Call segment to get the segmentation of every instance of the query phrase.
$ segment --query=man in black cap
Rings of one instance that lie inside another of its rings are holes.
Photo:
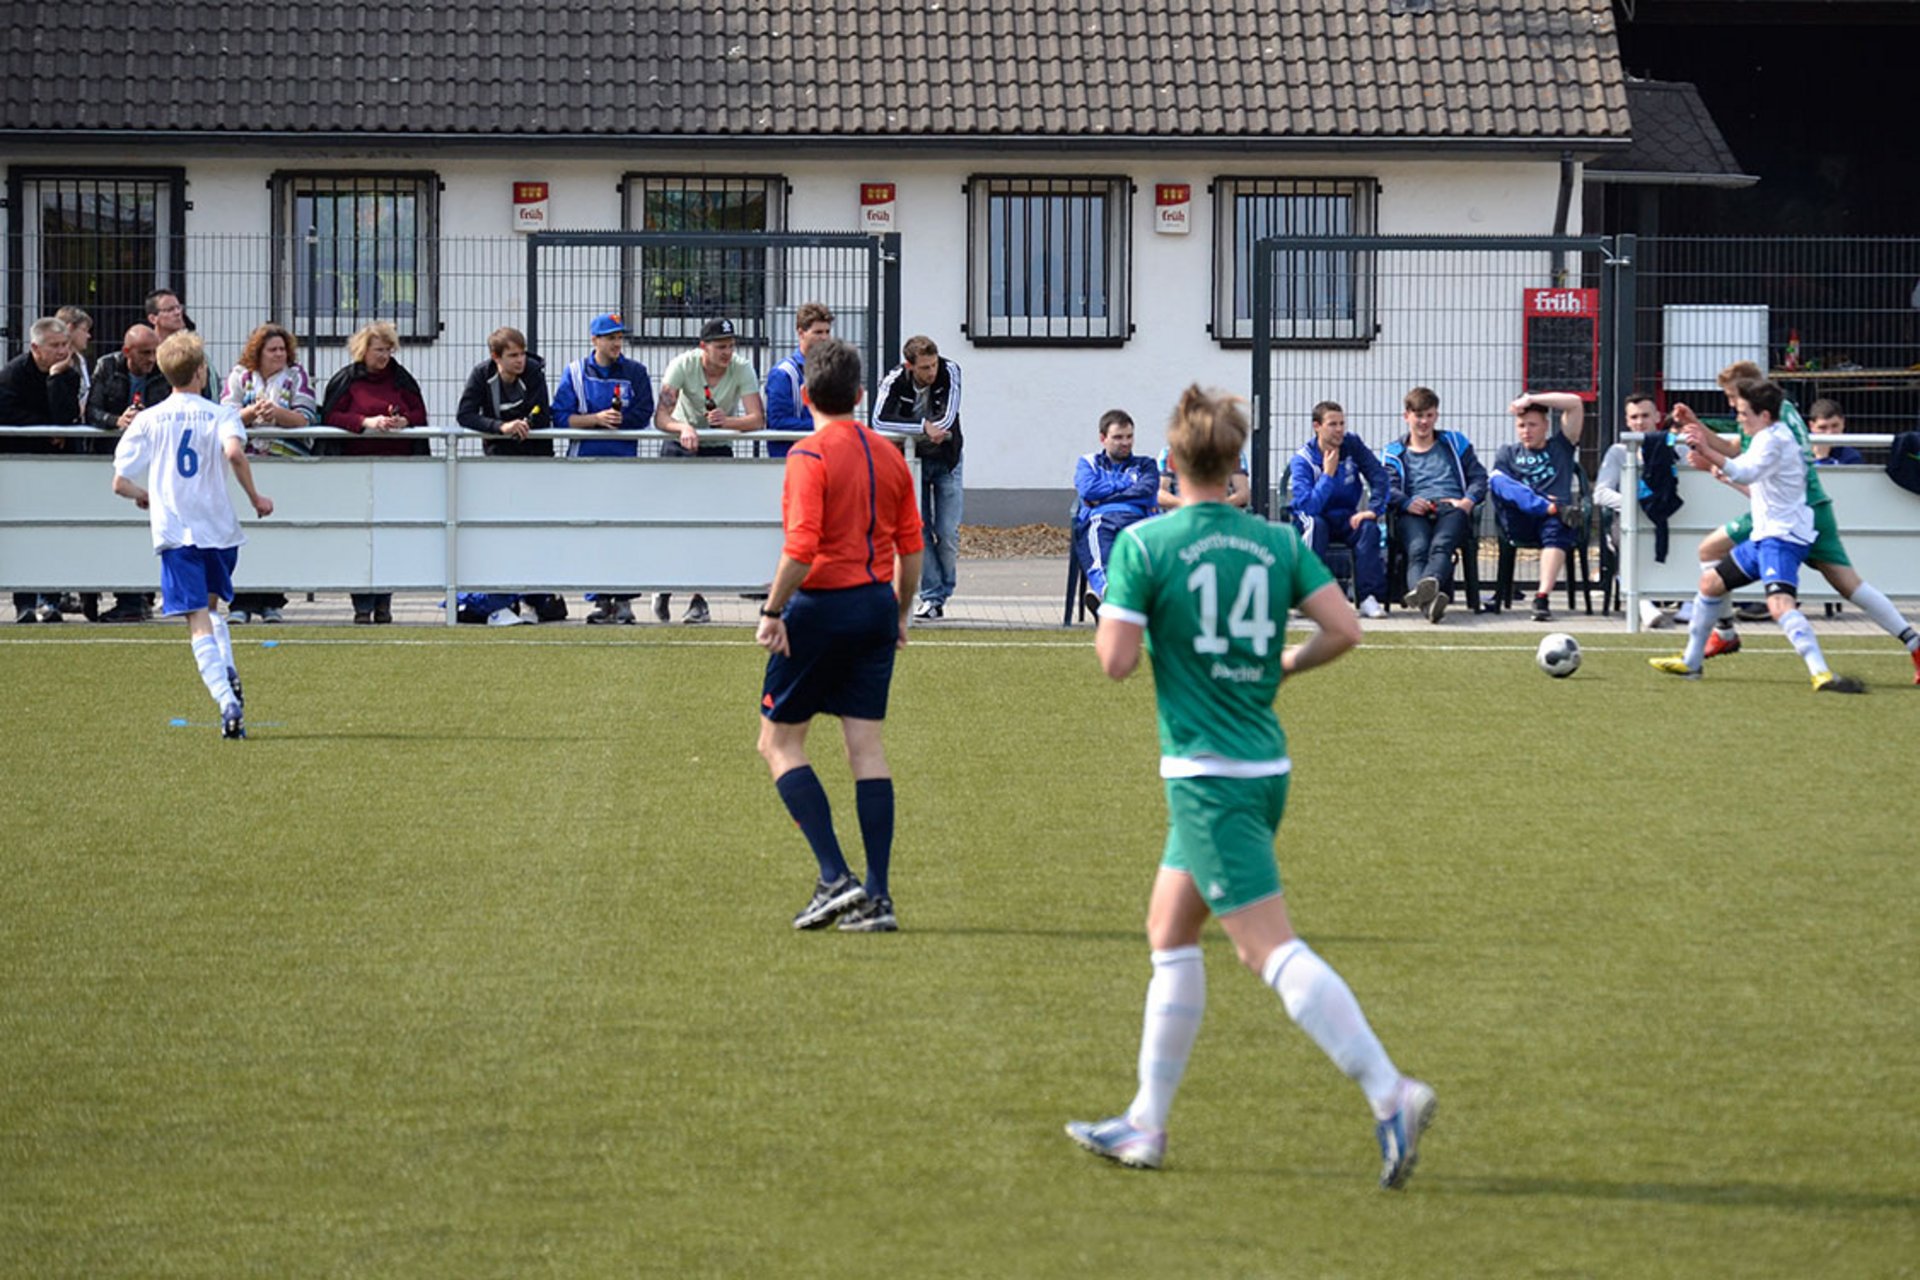
[[[736,353],[736,332],[732,321],[716,318],[703,326],[699,346],[676,357],[663,372],[653,423],[658,429],[678,438],[664,442],[661,452],[666,457],[705,456],[732,457],[731,444],[701,444],[697,433],[703,430],[758,431],[765,427],[766,419],[759,378],[752,363]],[[703,595],[693,594],[682,622],[703,623],[711,617]],[[654,614],[660,622],[670,621],[670,593],[658,592],[654,599]]]

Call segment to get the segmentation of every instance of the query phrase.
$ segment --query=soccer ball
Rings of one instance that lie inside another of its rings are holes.
[[[1563,633],[1550,633],[1542,638],[1536,651],[1536,660],[1539,667],[1550,676],[1560,678],[1571,676],[1580,667],[1582,656],[1578,642],[1570,635]]]

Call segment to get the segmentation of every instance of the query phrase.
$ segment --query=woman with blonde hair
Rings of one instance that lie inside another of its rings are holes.
[[[270,323],[259,325],[247,338],[237,362],[226,378],[220,402],[236,409],[249,430],[262,427],[306,427],[318,423],[319,409],[308,372],[297,362],[297,343],[292,333],[281,325]],[[256,618],[265,623],[280,623],[287,598],[284,593],[243,592],[235,594],[230,611],[230,621],[244,624]],[[266,442],[249,436],[246,452],[257,457],[277,450]],[[304,454],[308,450],[297,441],[277,442],[279,451]]]
[[[394,324],[377,320],[362,327],[348,340],[350,362],[329,380],[320,408],[322,422],[363,437],[341,443],[340,453],[350,456],[389,456],[420,455],[429,452],[423,440],[391,437],[389,433],[429,423],[419,384],[394,357],[400,341]],[[391,623],[391,593],[353,593],[354,623]]]

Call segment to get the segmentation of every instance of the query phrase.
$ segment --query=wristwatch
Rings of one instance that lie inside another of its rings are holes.
[[[784,609],[771,609],[763,607],[760,611],[761,617],[774,618],[779,618],[783,616]]]

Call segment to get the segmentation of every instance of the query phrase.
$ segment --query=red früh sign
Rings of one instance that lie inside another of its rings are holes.
[[[1599,290],[1590,288],[1531,288],[1524,290],[1523,363],[1526,391],[1569,391],[1590,402],[1597,398],[1600,318]]]

